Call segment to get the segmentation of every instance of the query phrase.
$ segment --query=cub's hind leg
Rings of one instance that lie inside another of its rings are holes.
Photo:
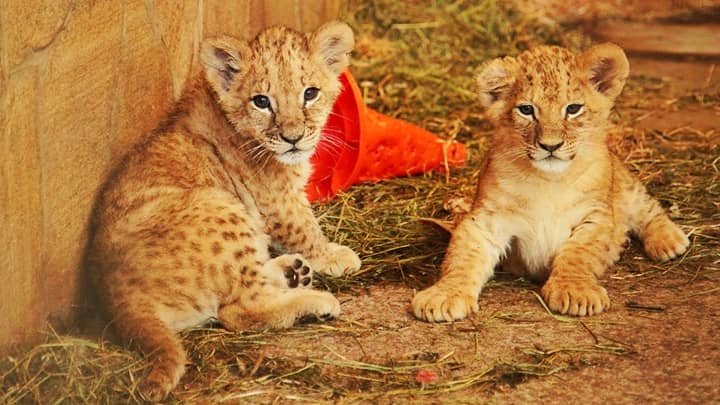
[[[645,187],[624,167],[620,167],[620,205],[619,209],[625,210],[628,226],[633,233],[638,236],[643,243],[646,254],[652,259],[658,261],[666,261],[674,258],[684,253],[689,245],[689,239],[682,229],[669,218],[664,209],[660,206],[659,202],[648,194]]]
[[[304,282],[309,284],[310,278],[303,274],[306,268],[309,275],[313,272],[302,257],[296,254],[278,256],[264,263],[260,272],[260,278],[252,284],[246,284],[246,288],[239,292],[236,300],[220,307],[218,317],[226,328],[237,331],[269,327],[274,328],[283,328],[290,327],[301,318],[310,317],[323,321],[337,317],[340,312],[340,303],[331,293],[309,289],[297,288]],[[299,275],[299,283],[291,276],[286,275],[291,272]],[[284,280],[279,280],[278,274],[284,276]]]

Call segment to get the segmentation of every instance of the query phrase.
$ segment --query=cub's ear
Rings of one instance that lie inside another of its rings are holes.
[[[354,35],[351,28],[347,24],[337,21],[331,21],[321,26],[314,32],[309,35],[309,40],[311,48],[311,52],[319,57],[328,67],[332,72],[338,75],[349,65],[349,53],[353,50],[354,44]]]
[[[480,101],[490,115],[496,117],[500,115],[513,89],[516,79],[516,63],[514,59],[509,56],[504,58],[498,58],[485,63],[477,79]]]
[[[243,55],[247,50],[247,44],[237,39],[226,36],[211,38],[204,40],[201,46],[201,62],[206,78],[217,93],[221,94],[227,92],[240,72],[242,67]]]
[[[600,93],[611,99],[615,98],[621,93],[629,73],[629,64],[626,56],[623,50],[617,45],[610,43],[605,43],[593,47],[584,52],[582,56],[584,63],[584,67],[591,85]]]

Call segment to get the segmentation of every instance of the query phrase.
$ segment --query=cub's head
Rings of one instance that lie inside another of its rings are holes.
[[[604,145],[605,139],[604,131],[615,99],[621,92],[629,72],[629,65],[623,50],[614,44],[607,43],[593,47],[579,55],[560,47],[541,46],[527,51],[516,57],[498,58],[487,63],[478,77],[480,98],[490,119],[498,126],[512,128],[511,135],[518,137],[517,142],[511,142],[519,149],[512,156],[529,159],[535,168],[548,172],[563,172],[574,158],[592,146]]]
[[[248,148],[254,158],[273,156],[280,162],[290,165],[305,161],[311,156],[320,138],[321,132],[341,88],[337,77],[349,65],[349,55],[354,45],[353,33],[348,25],[338,22],[329,22],[310,34],[302,34],[285,27],[272,27],[260,33],[256,38],[249,42],[227,37],[208,39],[202,45],[201,60],[205,76],[226,116],[244,140],[237,147]]]

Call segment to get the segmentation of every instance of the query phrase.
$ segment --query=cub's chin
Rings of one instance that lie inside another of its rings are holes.
[[[297,149],[275,154],[277,159],[281,163],[288,166],[292,166],[307,161],[311,156],[314,150],[302,150]]]
[[[543,159],[535,160],[531,161],[533,166],[539,170],[548,173],[558,174],[563,172],[567,170],[570,165],[572,161],[568,160],[561,159],[551,156]]]

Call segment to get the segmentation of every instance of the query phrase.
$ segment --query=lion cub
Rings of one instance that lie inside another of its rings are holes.
[[[97,202],[89,256],[89,270],[96,280],[99,297],[120,337],[137,345],[150,359],[152,367],[142,390],[153,400],[163,399],[174,387],[184,372],[186,357],[177,332],[217,318],[227,329],[241,331],[250,328],[291,326],[299,318],[310,315],[323,320],[338,316],[341,305],[331,293],[309,289],[313,270],[337,276],[358,269],[362,263],[351,249],[327,241],[311,211],[304,189],[311,169],[309,162],[341,86],[337,77],[347,66],[355,38],[347,24],[332,21],[308,36],[280,26],[268,29],[249,42],[227,37],[205,40],[201,50],[202,73],[189,85],[168,121],[131,152],[109,178]],[[272,259],[268,250],[271,243],[282,245],[289,253]]]
[[[506,256],[504,264],[509,271],[546,281],[540,293],[550,309],[559,313],[581,316],[598,314],[610,307],[609,295],[596,279],[618,259],[629,230],[643,240],[645,251],[651,259],[663,261],[676,257],[687,249],[689,242],[682,230],[670,220],[658,203],[608,149],[606,143],[609,113],[628,76],[629,63],[622,49],[612,44],[601,44],[579,55],[558,47],[541,46],[513,57],[496,59],[486,64],[478,78],[481,101],[497,130],[472,207],[453,232],[439,282],[414,296],[412,305],[415,316],[426,321],[454,321],[478,310],[478,295],[498,262]]]

